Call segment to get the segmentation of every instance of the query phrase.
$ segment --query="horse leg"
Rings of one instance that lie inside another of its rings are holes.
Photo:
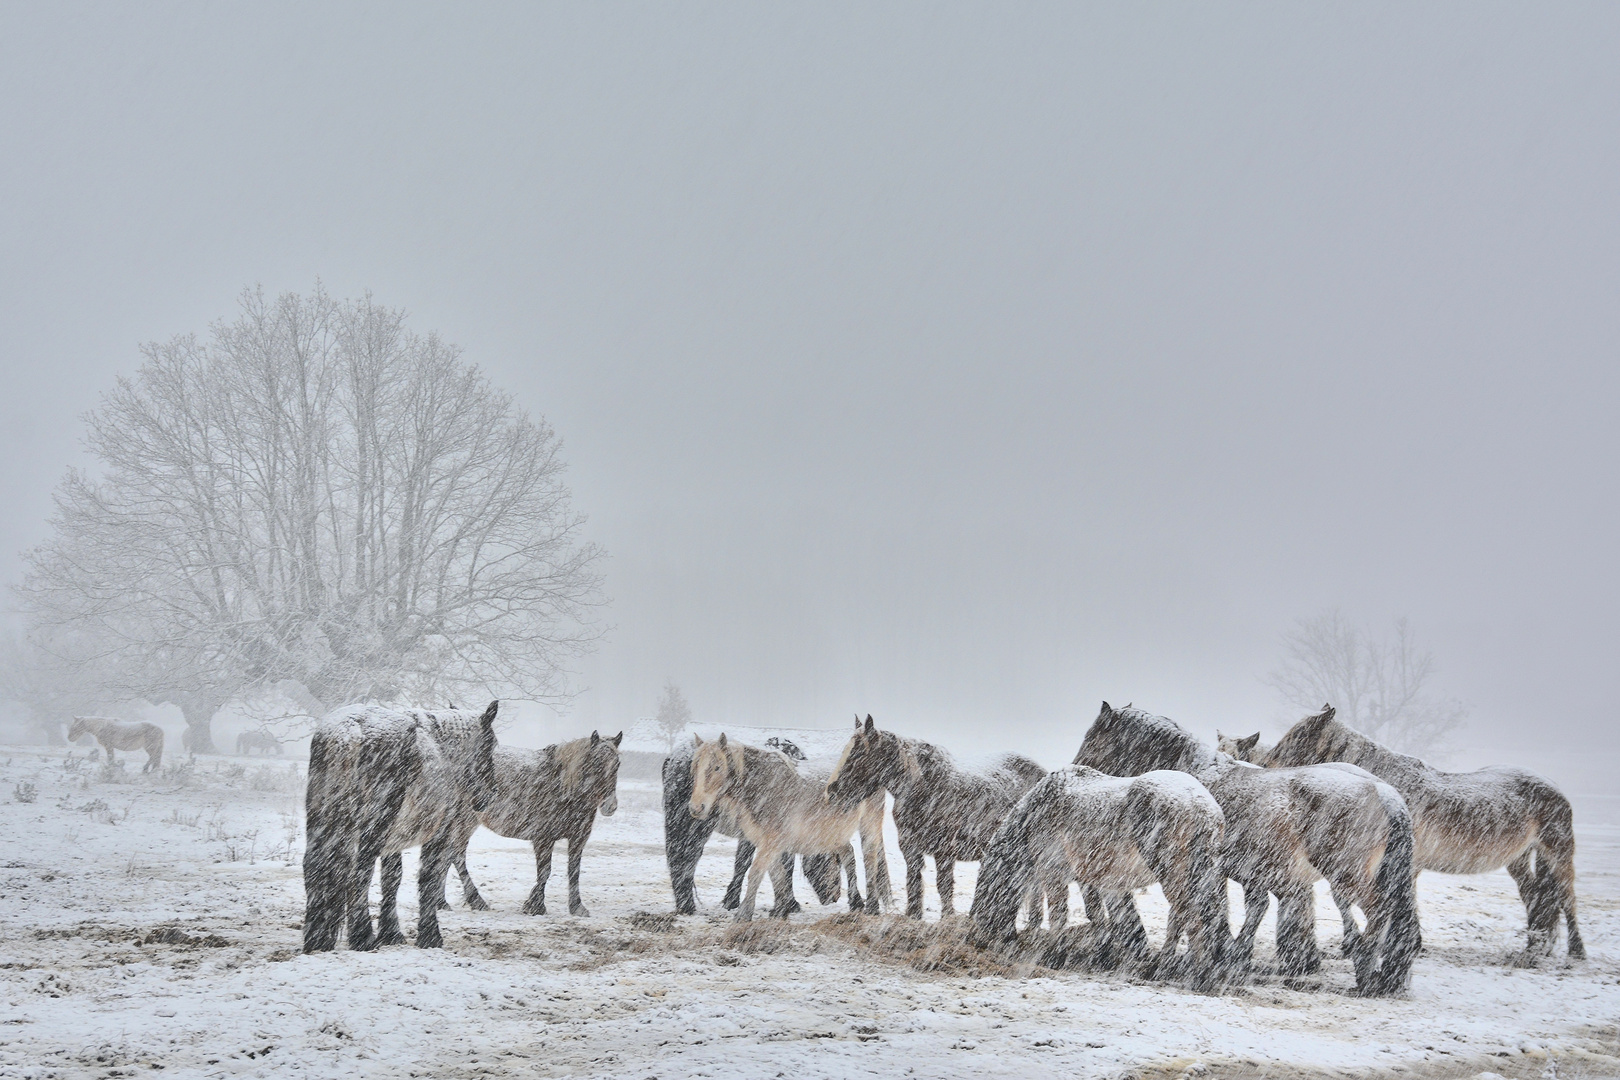
[[[570,914],[578,917],[589,917],[589,912],[580,898],[580,874],[583,852],[590,833],[568,838],[568,861],[567,865]]]
[[[780,852],[757,850],[748,871],[747,885],[734,917],[738,921],[747,922],[753,919],[759,886],[770,868],[777,862]]]
[[[792,879],[794,856],[790,853],[786,853],[769,869],[769,875],[773,889],[773,903],[770,913],[771,917],[784,919],[801,910],[792,893]]]
[[[403,874],[402,855],[397,852],[383,856],[381,864],[381,895],[377,923],[376,946],[401,945],[406,941],[397,918],[397,896]]]
[[[1544,884],[1544,893],[1549,911],[1547,917],[1548,951],[1556,935],[1559,912],[1563,912],[1567,933],[1567,954],[1571,960],[1585,959],[1585,948],[1577,924],[1576,913],[1574,852],[1575,844],[1571,817],[1566,810],[1552,815],[1543,823],[1535,860]]]
[[[734,863],[734,874],[722,901],[722,906],[728,910],[735,910],[739,905],[745,878],[756,855],[755,846],[745,838],[739,837]]]
[[[420,948],[441,948],[443,944],[439,922],[437,901],[443,897],[450,852],[447,838],[439,834],[427,840],[421,847],[418,881],[419,905],[416,945]]]
[[[1258,929],[1270,905],[1269,891],[1251,882],[1242,883],[1245,907],[1245,920],[1232,950],[1230,969],[1238,975],[1246,972],[1251,962]]]
[[[839,852],[839,860],[844,869],[848,891],[848,908],[853,913],[860,913],[865,905],[859,888],[853,845],[847,842]],[[872,883],[868,881],[869,889]]]
[[[924,887],[923,880],[923,871],[926,854],[920,849],[902,847],[902,856],[905,863],[907,904],[906,913],[908,918],[921,919],[923,915]]]
[[[531,915],[546,915],[545,890],[550,871],[553,849],[555,840],[551,838],[533,840],[533,846],[536,862],[536,883],[526,900],[522,908],[523,913]]]
[[[885,909],[893,911],[894,902],[881,830],[881,815],[874,822],[870,818],[860,832],[861,844],[866,877],[867,892],[865,909],[868,914],[879,914]]]
[[[1290,889],[1278,895],[1277,951],[1279,974],[1290,977],[1313,974],[1320,970],[1320,958],[1314,938],[1314,893],[1310,887]]]
[[[948,856],[935,855],[936,887],[940,897],[942,918],[948,917],[954,914],[954,870],[955,860]]]
[[[489,905],[482,897],[468,869],[466,858],[466,850],[464,846],[454,858],[454,865],[463,886],[464,902],[469,909],[476,910],[489,910]]]
[[[1342,890],[1334,886],[1330,891],[1341,916],[1343,931],[1341,942],[1341,954],[1348,957],[1352,955],[1358,947],[1361,933],[1352,910],[1352,902]]]
[[[309,816],[304,867],[306,906],[304,921],[304,953],[333,951],[344,919],[348,879],[352,874],[353,845],[351,837],[341,823],[331,819],[336,816],[323,806]]]

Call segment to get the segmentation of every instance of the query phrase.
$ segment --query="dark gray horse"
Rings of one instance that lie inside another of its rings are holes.
[[[695,871],[708,839],[714,833],[738,837],[733,876],[721,904],[731,911],[739,906],[745,879],[754,857],[755,847],[741,836],[735,825],[714,814],[702,821],[693,817],[689,807],[693,784],[691,767],[695,749],[690,742],[676,747],[662,766],[666,858],[678,914],[691,914],[696,912]],[[811,884],[820,903],[836,902],[841,894],[838,859],[835,855],[811,855],[802,857],[803,872]],[[772,873],[774,901],[772,914],[789,914],[801,910],[792,887],[793,856],[785,853]]]
[[[304,952],[331,950],[346,919],[348,947],[360,950],[403,940],[394,910],[404,848],[420,845],[418,947],[438,947],[442,944],[437,915],[451,856],[463,844],[493,792],[494,721],[499,703],[493,701],[483,713],[410,710],[371,705],[340,708],[320,721],[312,737],[306,805]],[[367,899],[373,866],[382,857],[383,901],[375,933]]]
[[[884,789],[894,796],[892,812],[906,869],[907,917],[922,918],[924,857],[933,855],[943,916],[953,914],[954,862],[981,860],[997,827],[1017,800],[1048,773],[1031,759],[1014,754],[999,755],[978,772],[958,767],[945,750],[932,744],[877,729],[870,714],[855,729],[826,785],[829,801],[851,807]]]

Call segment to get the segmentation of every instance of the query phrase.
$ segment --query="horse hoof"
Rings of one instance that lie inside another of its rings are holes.
[[[442,898],[438,901],[438,910],[450,910],[452,907],[451,903],[446,899]]]
[[[403,945],[406,940],[402,932],[395,930],[379,934],[376,940],[376,947]]]
[[[490,905],[480,896],[476,896],[467,901],[467,907],[472,910],[483,911],[490,910]]]
[[[416,947],[426,949],[435,949],[443,947],[442,934],[436,929],[431,930],[419,931],[417,936]]]
[[[541,903],[525,903],[522,909],[523,913],[529,915],[543,915],[547,914],[546,908],[543,902]]]
[[[589,910],[582,904],[570,905],[570,915],[577,917],[589,917]]]

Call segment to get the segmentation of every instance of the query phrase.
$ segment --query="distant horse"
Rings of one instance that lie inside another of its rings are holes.
[[[1574,879],[1575,843],[1571,804],[1555,785],[1532,771],[1509,767],[1489,767],[1465,773],[1441,772],[1417,758],[1391,751],[1334,719],[1335,709],[1326,705],[1323,712],[1298,721],[1269,752],[1258,747],[1258,734],[1242,740],[1250,757],[1270,767],[1338,761],[1357,765],[1390,784],[1405,797],[1414,821],[1416,869],[1455,874],[1483,873],[1505,866],[1516,883],[1527,912],[1527,954],[1550,955],[1556,940],[1560,913],[1566,922],[1568,956],[1584,960],[1585,950],[1577,924]]]
[[[696,910],[695,870],[708,839],[715,832],[738,838],[733,876],[721,903],[727,911],[738,907],[746,875],[755,855],[755,848],[722,810],[700,821],[691,815],[693,744],[684,743],[676,747],[662,764],[662,780],[666,858],[678,914],[693,914]],[[802,855],[803,870],[822,904],[833,903],[840,897],[839,864],[836,855]],[[770,869],[774,898],[772,914],[785,916],[802,910],[792,891],[793,853],[783,853],[777,866]],[[794,760],[803,760],[800,752]]]
[[[481,715],[470,711],[428,711],[371,705],[340,708],[318,722],[311,741],[306,807],[304,952],[332,950],[346,918],[348,947],[362,950],[403,941],[395,906],[402,875],[401,850],[420,844],[418,947],[442,947],[438,911],[450,859],[476,827],[476,814],[487,806],[493,791],[494,722],[499,702],[492,702]],[[367,900],[372,867],[382,857],[382,902],[374,934]]]
[[[859,832],[866,869],[868,897],[864,909],[873,914],[893,905],[885,857],[882,827],[885,800],[880,794],[845,811],[829,805],[824,795],[825,784],[800,775],[786,756],[778,752],[728,742],[724,733],[713,743],[693,736],[691,815],[701,821],[718,810],[728,816],[758,849],[736,917],[742,922],[752,919],[758,889],[765,873],[786,852],[837,854],[845,872],[851,911],[862,910],[862,901],[858,886],[851,837]]]
[[[283,753],[281,742],[271,733],[264,731],[244,731],[237,736],[236,743],[236,751],[238,755],[244,755],[253,751],[264,753],[273,753],[279,756]]]
[[[1271,893],[1278,897],[1277,966],[1284,975],[1316,971],[1320,963],[1315,940],[1314,881],[1326,877],[1340,908],[1345,928],[1344,947],[1356,967],[1358,992],[1371,995],[1403,991],[1421,941],[1412,878],[1413,829],[1407,807],[1395,789],[1362,770],[1346,765],[1321,765],[1272,771],[1259,769],[1212,750],[1174,721],[1130,707],[1115,710],[1105,701],[1075,760],[1089,764],[1112,763],[1118,771],[1169,766],[1196,776],[1222,807],[1226,829],[1221,863],[1224,874],[1243,885],[1246,919],[1228,961],[1237,971],[1246,966]],[[1365,930],[1359,929],[1349,908],[1358,903],[1368,919]]]
[[[91,734],[106,751],[109,763],[113,761],[113,750],[145,750],[149,759],[142,768],[143,773],[160,769],[164,742],[163,730],[150,722],[125,722],[111,718],[87,716],[75,716],[72,721],[67,736],[69,742],[75,742],[85,734]]]
[[[577,917],[590,915],[581,900],[579,886],[582,855],[594,826],[597,812],[610,817],[617,809],[616,789],[623,733],[605,740],[595,731],[588,737],[535,750],[498,747],[494,755],[495,794],[479,818],[483,825],[501,836],[529,840],[533,846],[537,869],[536,883],[521,909],[525,914],[546,915],[545,894],[555,842],[567,840],[569,912]],[[480,910],[488,909],[467,869],[465,845],[453,856],[468,907]]]
[[[907,917],[922,918],[924,856],[933,855],[943,916],[954,913],[954,865],[957,860],[980,861],[1004,816],[1025,792],[1046,776],[1048,771],[1031,759],[1014,754],[998,755],[981,771],[968,771],[956,765],[944,748],[877,729],[870,714],[862,725],[860,720],[826,786],[827,797],[834,806],[849,809],[886,790],[894,796],[893,816],[906,869]]]
[[[974,940],[990,946],[1015,939],[1019,906],[1032,889],[1065,890],[1071,879],[1097,894],[1098,900],[1087,904],[1098,932],[1097,963],[1113,965],[1124,955],[1146,953],[1146,936],[1134,904],[1128,902],[1133,891],[1159,882],[1170,907],[1165,942],[1153,966],[1163,969],[1186,933],[1194,988],[1205,990],[1214,986],[1226,936],[1224,882],[1218,866],[1223,834],[1222,812],[1212,796],[1195,780],[1182,772],[1154,771],[1132,778],[1112,777],[1086,766],[1070,766],[1047,775],[1020,799],[995,833],[981,867],[971,911]],[[1053,930],[1063,929],[1055,917]]]

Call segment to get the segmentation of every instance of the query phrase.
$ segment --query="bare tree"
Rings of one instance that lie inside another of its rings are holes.
[[[1405,618],[1395,621],[1393,638],[1379,639],[1369,630],[1355,627],[1337,609],[1300,621],[1282,636],[1283,660],[1266,680],[1291,706],[1312,711],[1329,702],[1337,709],[1337,718],[1371,738],[1411,755],[1435,751],[1466,718],[1468,710],[1460,701],[1430,697],[1424,688],[1436,670],[1432,653],[1419,649]]]
[[[326,706],[354,699],[441,700],[500,693],[559,703],[567,698],[568,663],[594,643],[593,607],[601,603],[597,548],[580,538],[584,519],[571,508],[557,437],[543,421],[531,420],[441,339],[408,332],[403,314],[370,301],[336,303],[318,289],[312,296],[244,294],[238,318],[214,326],[205,341],[191,335],[144,347],[145,362],[88,417],[87,445],[101,465],[96,475],[72,470],[57,491],[52,537],[30,554],[20,597],[33,626],[91,638],[126,695],[178,703],[186,713],[192,749],[211,749],[208,721],[221,704],[291,680]]]
[[[666,680],[656,715],[656,728],[663,735],[669,749],[673,750],[676,743],[691,723],[692,715],[688,704],[680,688],[671,680]]]

